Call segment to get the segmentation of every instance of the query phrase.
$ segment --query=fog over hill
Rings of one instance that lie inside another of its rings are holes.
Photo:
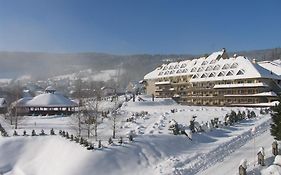
[[[193,55],[189,54],[183,55],[178,54],[170,55],[153,55],[149,54],[127,55],[115,55],[100,53],[50,53],[28,52],[0,52],[0,78],[16,78],[24,75],[28,75],[36,79],[44,79],[50,77],[76,72],[85,69],[91,69],[98,72],[98,71],[110,69],[116,69],[121,68],[125,70],[125,81],[136,80],[140,80],[148,72],[153,70],[157,66],[168,60],[178,60],[195,58],[202,55]],[[281,59],[281,48],[277,48],[271,49],[237,52],[237,54],[244,55],[250,58],[254,58],[258,60],[266,60]],[[233,55],[234,51],[228,54]]]

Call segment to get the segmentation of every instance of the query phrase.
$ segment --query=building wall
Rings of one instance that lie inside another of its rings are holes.
[[[224,106],[228,106],[236,104],[246,104],[265,103],[270,102],[277,99],[277,97],[251,96],[253,94],[257,94],[259,93],[273,91],[277,93],[281,90],[280,88],[274,80],[262,78],[258,79],[236,79],[224,81],[220,81],[194,82],[190,82],[190,77],[184,76],[186,77],[170,77],[158,79],[154,81],[147,81],[147,94],[150,94],[154,93],[156,97],[161,98],[165,98],[178,96],[177,101],[182,104],[195,105],[207,105]],[[225,88],[215,89],[214,86],[224,84],[248,84],[250,83],[264,83],[268,85],[267,87],[247,87]],[[166,84],[156,83],[157,82],[165,82],[169,81],[171,82]]]
[[[156,88],[155,84],[156,80],[147,80],[146,83],[145,88],[146,94],[151,95],[153,94],[156,95]]]

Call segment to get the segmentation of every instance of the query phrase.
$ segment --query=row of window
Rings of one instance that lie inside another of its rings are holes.
[[[173,66],[167,67],[169,66],[164,67],[163,70],[166,70],[168,71],[163,71],[159,72],[158,76],[163,75],[168,75],[176,73],[187,73],[188,71],[188,69],[182,69],[184,68],[188,65],[186,64],[185,63],[180,66],[179,65]],[[217,65],[213,66],[209,66],[205,69],[204,67],[198,67],[200,68],[194,67],[189,71],[192,72],[201,72],[205,70],[206,71],[219,70],[221,66],[220,65]],[[228,69],[233,69],[238,67],[238,63],[234,63],[231,65],[227,63],[228,64],[226,64],[221,68],[225,70]],[[179,69],[177,70],[168,70],[166,69]],[[177,68],[182,68],[180,69]]]
[[[238,75],[242,75],[246,72],[242,69],[240,70],[235,74],[234,71],[231,70],[227,72],[223,71],[218,73],[214,72],[208,73],[203,73],[202,75],[196,74],[195,73],[192,77],[193,79],[198,78],[203,78],[214,77],[218,76],[217,77],[227,76]]]

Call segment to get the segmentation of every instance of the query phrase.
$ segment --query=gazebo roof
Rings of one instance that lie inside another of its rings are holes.
[[[23,107],[74,107],[78,106],[78,104],[60,94],[56,93],[43,93],[45,94],[41,94],[33,98],[25,98],[21,100],[18,101],[18,106]]]

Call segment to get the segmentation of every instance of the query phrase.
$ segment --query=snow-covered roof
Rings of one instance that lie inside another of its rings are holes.
[[[281,74],[281,60],[275,60],[273,61],[264,61],[258,62],[259,65],[264,68],[270,71],[271,71],[276,74],[280,76]]]
[[[50,86],[49,86],[44,90],[47,92],[55,92],[56,90],[54,87]]]
[[[34,98],[30,97],[25,97],[23,98],[22,98],[16,101],[16,103],[15,103],[17,107],[21,107],[26,106],[26,103]]]
[[[274,164],[277,165],[281,166],[281,155],[278,155],[275,157]]]
[[[264,148],[262,147],[260,147],[258,153],[261,153],[264,157],[265,155]]]
[[[0,98],[0,107],[6,107],[7,106],[5,98]]]
[[[243,159],[241,160],[239,166],[240,164],[243,168],[247,169],[247,160],[245,159]]]
[[[256,63],[254,63],[247,58],[243,56],[225,57],[226,53],[225,50],[213,53],[207,57],[203,57],[196,59],[177,62],[173,62],[168,64],[164,64],[153,71],[145,75],[143,79],[151,79],[176,76],[188,75],[193,78],[191,78],[190,82],[213,81],[221,80],[240,79],[256,78],[260,78],[281,79],[281,77]]]
[[[60,94],[56,93],[43,93],[45,94],[41,94],[33,98],[28,97],[24,98],[21,99],[17,101],[17,106],[22,107],[73,107],[78,106],[77,103],[76,103]]]

